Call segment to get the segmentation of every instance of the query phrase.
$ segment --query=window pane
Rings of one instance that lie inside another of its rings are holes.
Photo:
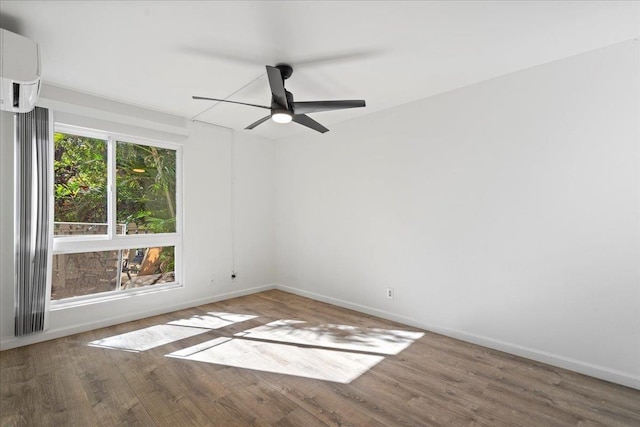
[[[121,283],[121,289],[129,289],[142,287],[165,283],[170,283],[175,282],[175,249],[172,245],[167,247],[156,247],[124,250],[122,255],[123,257]]]
[[[176,231],[176,151],[174,150],[135,144],[119,141],[116,148],[117,222],[127,225],[127,234],[154,233],[167,233]]]
[[[54,138],[54,235],[59,236],[107,234],[107,141],[62,133],[55,133]]]
[[[87,295],[116,290],[118,283],[118,264],[120,251],[107,251],[69,254],[58,254],[53,256],[52,293],[51,299],[56,300],[76,296]]]
[[[53,256],[52,295],[51,300],[57,300],[71,297],[95,294],[112,291],[137,288],[175,282],[175,246],[159,247],[66,254],[57,254]]]

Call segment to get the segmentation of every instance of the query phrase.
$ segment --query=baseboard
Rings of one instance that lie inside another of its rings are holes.
[[[123,316],[119,316],[62,328],[54,329],[50,329],[42,333],[16,338],[8,339],[0,342],[0,351],[46,341],[72,335],[79,333],[128,322],[198,306],[215,302],[248,295],[268,290],[275,289],[275,285],[270,284],[261,286],[240,290],[188,301],[167,307],[135,313]]]
[[[640,390],[640,376],[607,368],[582,361],[494,339],[425,323],[411,318],[359,304],[279,284],[275,284],[274,288],[280,290],[363,313],[398,322],[457,339],[508,353],[561,368],[566,369],[600,379]]]

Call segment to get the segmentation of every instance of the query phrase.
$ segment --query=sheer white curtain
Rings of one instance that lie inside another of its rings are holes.
[[[29,113],[20,113],[16,115],[16,253],[15,280],[15,335],[19,336],[44,331],[45,312],[47,301],[47,285],[50,235],[49,200],[48,190],[51,185],[49,171],[50,155],[49,114],[47,109],[37,107]]]

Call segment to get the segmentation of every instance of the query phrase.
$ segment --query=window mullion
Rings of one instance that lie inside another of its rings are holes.
[[[107,142],[108,143],[107,156],[108,154],[107,165],[108,193],[107,204],[107,211],[108,233],[109,239],[114,239],[117,233],[116,214],[116,150],[114,138],[110,136]]]

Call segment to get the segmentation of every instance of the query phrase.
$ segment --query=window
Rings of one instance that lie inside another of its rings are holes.
[[[130,227],[135,227],[135,233],[167,233],[176,231],[176,209],[175,205],[176,179],[176,150],[117,141],[116,156],[117,211],[119,220],[126,221],[129,231],[134,232]]]
[[[139,288],[178,286],[181,244],[180,221],[180,148],[171,144],[145,140],[58,124],[54,133],[54,186],[53,190],[54,220],[54,248],[51,297],[53,301],[66,300],[71,302],[97,296],[106,297]]]
[[[56,132],[54,136],[54,236],[89,235],[107,235],[107,190],[108,186],[107,165],[107,153],[108,141],[64,133]]]

